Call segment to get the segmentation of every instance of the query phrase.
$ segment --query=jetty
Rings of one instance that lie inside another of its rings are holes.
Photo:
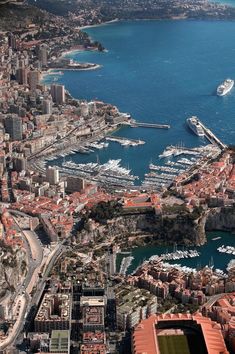
[[[150,123],[140,122],[133,120],[131,120],[130,125],[130,126],[134,128],[137,127],[149,128],[164,129],[169,129],[170,127],[170,125],[166,124]]]
[[[111,141],[120,143],[123,146],[134,146],[141,145],[145,144],[145,141],[138,139],[139,140],[135,139],[127,138],[118,136],[108,135],[106,138],[107,141]]]
[[[124,257],[122,260],[120,267],[119,274],[123,275],[125,276],[127,272],[127,270],[131,264],[133,259],[135,258],[131,256],[127,256],[129,257]]]
[[[198,119],[198,124],[200,125],[204,132],[204,134],[208,141],[213,144],[218,146],[220,149],[224,150],[227,146],[209,129]]]

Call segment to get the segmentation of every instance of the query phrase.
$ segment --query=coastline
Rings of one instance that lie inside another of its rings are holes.
[[[77,28],[81,30],[92,28],[104,26],[109,24],[121,21],[121,20],[117,18],[115,19],[108,21],[100,23],[101,24],[88,25],[80,27]]]
[[[65,68],[61,67],[55,68],[50,68],[46,71],[41,72],[41,76],[40,83],[44,83],[44,81],[48,79],[51,76],[55,76],[60,74],[57,74],[57,71],[63,72],[64,73],[66,71],[88,71],[97,70],[103,67],[99,64],[95,64],[95,65],[90,67],[84,68]],[[52,81],[54,80],[49,80]]]

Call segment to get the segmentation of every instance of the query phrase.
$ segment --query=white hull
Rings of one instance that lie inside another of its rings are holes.
[[[234,80],[228,79],[226,79],[222,84],[218,86],[217,91],[217,95],[221,97],[224,96],[230,92],[234,85]]]

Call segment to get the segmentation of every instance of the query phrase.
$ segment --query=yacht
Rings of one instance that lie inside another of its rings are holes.
[[[230,92],[234,85],[234,80],[227,78],[229,79],[227,79],[221,84],[217,87],[217,95],[219,96],[223,96]]]
[[[190,129],[198,136],[204,136],[204,132],[201,125],[199,119],[195,116],[191,116],[193,117],[188,118],[186,121]]]

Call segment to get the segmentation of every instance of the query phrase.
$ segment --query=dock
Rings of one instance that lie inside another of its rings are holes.
[[[148,123],[142,122],[138,122],[134,120],[132,120],[130,126],[134,128],[137,127],[149,128],[162,129],[169,129],[170,127],[170,125],[166,124]]]
[[[117,142],[123,145],[141,145],[145,144],[145,141],[138,139],[139,140],[135,139],[129,138],[117,136],[112,135],[108,135],[106,138],[106,140],[110,141]]]
[[[209,129],[198,119],[198,123],[199,123],[204,132],[205,136],[209,142],[213,144],[218,146],[220,149],[224,150],[227,146],[218,138],[216,136],[213,132]]]

